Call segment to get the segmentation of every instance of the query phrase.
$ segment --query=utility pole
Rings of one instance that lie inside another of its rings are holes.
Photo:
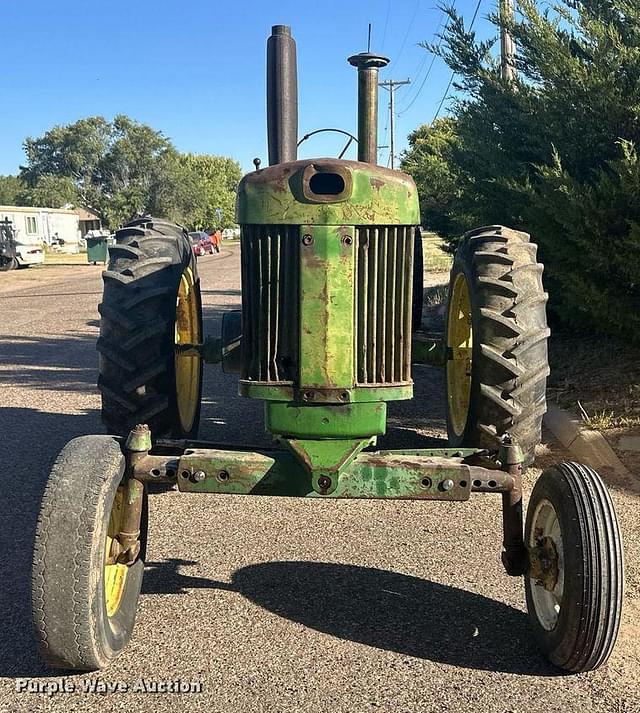
[[[394,104],[394,93],[397,87],[404,85],[410,84],[410,79],[400,81],[396,80],[387,80],[379,83],[380,86],[388,90],[390,95],[389,107],[390,117],[390,166],[393,171],[394,168],[395,135],[394,115],[395,111]]]
[[[501,77],[508,82],[512,82],[516,79],[515,62],[515,42],[510,32],[505,25],[505,22],[513,20],[514,14],[514,0],[499,0],[499,7],[501,23]]]

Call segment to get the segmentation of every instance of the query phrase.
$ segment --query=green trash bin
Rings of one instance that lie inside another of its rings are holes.
[[[87,258],[89,263],[97,264],[97,262],[107,263],[108,259],[108,247],[107,236],[86,237],[87,247]]]

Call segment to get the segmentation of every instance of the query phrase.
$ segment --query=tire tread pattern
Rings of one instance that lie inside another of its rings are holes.
[[[187,232],[178,225],[153,218],[143,218],[131,222],[116,232],[117,244],[111,249],[108,268],[103,272],[104,284],[103,302],[99,307],[101,325],[97,348],[99,355],[99,371],[98,386],[102,396],[102,420],[109,433],[125,436],[136,423],[147,422],[155,439],[161,437],[196,437],[198,417],[190,433],[184,433],[179,424],[175,395],[174,331],[176,298],[181,275],[187,266],[192,266],[197,289],[199,290],[195,262]]]
[[[530,501],[527,522],[527,542],[530,535],[532,513],[539,499],[554,492],[561,493],[570,500],[571,530],[579,542],[566,542],[567,532],[563,532],[564,548],[578,548],[581,554],[580,599],[562,606],[575,606],[573,627],[569,627],[573,640],[557,643],[539,627],[535,627],[539,639],[554,665],[575,673],[597,669],[607,661],[616,642],[621,619],[624,577],[624,561],[621,537],[611,497],[598,473],[588,466],[573,462],[564,462],[545,471],[534,488]],[[532,618],[536,616],[529,590],[532,581],[527,580],[527,603]],[[565,574],[565,583],[568,576],[577,576],[570,572]]]
[[[535,448],[540,441],[542,417],[546,410],[545,390],[548,373],[547,340],[550,332],[547,327],[545,306],[547,299],[542,283],[543,266],[536,262],[537,247],[526,233],[499,226],[490,226],[467,233],[460,242],[452,269],[450,293],[456,274],[464,272],[470,289],[474,321],[471,400],[469,416],[464,433],[457,436],[449,423],[449,437],[452,444],[496,448],[503,433],[509,432],[522,447],[527,466],[533,461]]]
[[[70,441],[55,461],[44,491],[36,529],[33,558],[31,599],[33,616],[40,655],[50,667],[91,671],[104,666],[108,660],[98,642],[97,632],[85,624],[94,619],[92,608],[96,576],[95,569],[102,561],[96,549],[96,515],[100,510],[106,479],[115,473],[123,474],[124,459],[117,440],[104,436],[85,436]],[[73,574],[69,577],[69,565]],[[91,460],[86,459],[91,452]]]

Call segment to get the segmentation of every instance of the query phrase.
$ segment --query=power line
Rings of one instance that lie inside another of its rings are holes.
[[[399,51],[397,55],[393,61],[397,64],[401,56],[411,29],[412,29],[414,23],[417,15],[420,4],[420,0],[416,0],[416,3],[412,17],[410,21]]]
[[[407,112],[413,105],[419,96],[421,92],[424,87],[433,67],[435,61],[436,55],[434,55],[429,66],[425,75],[416,93],[409,103],[399,112],[398,116],[400,116]]]
[[[384,49],[388,23],[391,6],[391,0],[388,0],[387,9],[384,24],[383,34],[380,51],[382,53]]]
[[[456,72],[452,72],[446,89],[431,123],[433,123],[438,117],[444,103],[447,98],[448,93],[454,78]],[[472,18],[469,28],[469,33],[472,29],[482,2],[482,0],[478,0]]]
[[[431,59],[431,62],[417,92],[411,100],[410,103],[401,110],[398,115],[399,116],[407,112],[413,105],[419,96],[426,83],[434,65],[437,55],[434,53]],[[435,49],[439,48],[443,40],[444,35],[449,25],[450,18],[448,15],[443,30]]]
[[[425,51],[417,70],[414,74],[415,77],[414,86],[411,88],[415,91],[409,91],[405,99],[408,101],[412,100],[417,90],[419,78],[429,59],[430,59],[430,55],[428,51]],[[436,30],[433,32],[432,41],[436,38],[441,30],[443,23],[444,11],[441,11],[441,13]],[[402,108],[400,114],[405,110]]]
[[[394,100],[395,91],[397,87],[410,84],[410,79],[404,80],[387,80],[379,83],[380,86],[388,90],[390,95],[389,110],[390,132],[390,157],[391,169],[394,168],[395,137],[394,122],[395,117]]]
[[[423,69],[424,69],[429,58],[429,54],[425,52],[424,56],[422,58],[418,64],[415,72],[409,73],[409,76],[415,77],[414,81],[417,82],[422,73]],[[405,99],[409,100],[411,92],[409,92]],[[414,90],[417,85],[414,84]]]
[[[437,119],[439,114],[446,99],[454,77],[454,73],[452,71],[447,87],[443,96],[440,102],[437,110],[432,120],[432,123]]]
[[[469,31],[473,30],[472,29],[478,13],[481,3],[482,0],[479,0],[474,11],[474,13],[470,24]]]
[[[424,52],[422,58],[417,64],[415,72],[411,72],[409,76],[415,77],[415,82],[417,82],[430,57],[429,52]],[[434,40],[440,31],[442,27],[443,23],[444,12],[442,9],[441,11],[437,27],[433,35]],[[411,94],[411,90],[408,92],[408,96],[404,98],[408,100]],[[414,84],[414,90],[417,85]]]
[[[378,146],[378,150],[384,149],[388,149],[389,147],[386,142],[387,140],[389,126],[388,122],[389,118],[387,113],[387,119],[386,124],[384,130],[384,134],[382,142],[382,144]]]

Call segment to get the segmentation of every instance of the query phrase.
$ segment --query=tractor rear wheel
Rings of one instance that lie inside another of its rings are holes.
[[[528,234],[499,226],[491,226],[472,231],[464,236],[458,247],[451,272],[447,313],[446,340],[447,427],[450,443],[455,446],[497,448],[502,435],[508,432],[522,448],[527,466],[533,462],[535,447],[540,443],[542,418],[546,410],[545,390],[548,373],[546,305],[547,297],[542,284],[543,266],[536,261],[537,246],[530,242]]]
[[[102,419],[109,433],[124,436],[138,423],[148,424],[154,437],[196,438],[199,420],[202,382],[202,359],[176,352],[176,345],[202,343],[202,315],[200,287],[195,258],[186,230],[176,225],[152,218],[143,218],[131,222],[116,233],[117,244],[109,248],[110,258],[108,268],[103,274],[104,284],[103,300],[99,308],[101,316],[100,336],[97,343],[99,355],[99,387],[102,397]]]

